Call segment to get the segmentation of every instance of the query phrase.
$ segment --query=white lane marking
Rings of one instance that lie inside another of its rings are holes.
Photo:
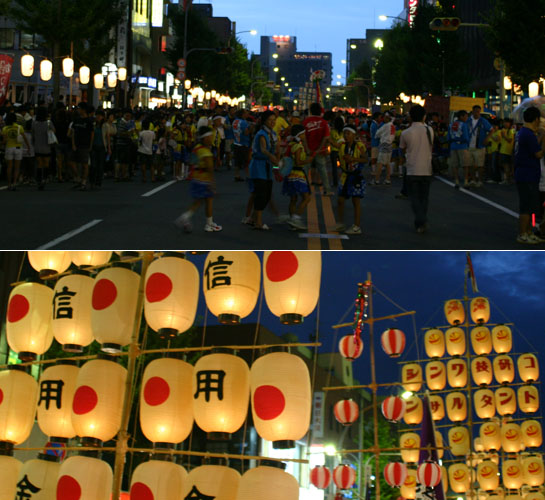
[[[37,250],[44,250],[52,248],[60,243],[69,239],[102,222],[102,219],[95,219],[88,223],[53,240],[37,248]]]
[[[2,186],[1,188],[0,186],[0,190],[7,190],[8,186]]]
[[[149,197],[164,189],[177,182],[176,180],[171,180],[141,195],[143,197]]]
[[[464,188],[460,187],[459,191],[466,194],[503,212],[513,217],[518,219],[519,214],[511,210],[488,199]],[[443,178],[439,176],[436,176],[436,180],[437,179],[448,185],[453,187],[454,183]]]

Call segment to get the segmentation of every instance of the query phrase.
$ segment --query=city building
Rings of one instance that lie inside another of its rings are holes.
[[[380,49],[383,38],[388,29],[370,29],[366,30],[366,37],[363,39],[347,39],[346,74],[347,81],[350,76],[365,60],[371,69],[374,64],[374,60],[377,56]]]
[[[233,35],[234,35],[233,24],[229,18],[225,17],[213,17],[213,8],[212,4],[194,4],[193,7],[194,11],[206,18],[209,27],[221,43],[226,44]]]

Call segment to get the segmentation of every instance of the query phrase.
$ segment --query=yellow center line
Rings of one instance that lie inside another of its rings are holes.
[[[332,207],[331,197],[326,196],[322,195],[321,202],[322,200],[322,210],[327,234],[338,234],[335,228],[336,224],[335,218]],[[329,250],[342,250],[343,248],[341,239],[334,238],[336,239],[329,239]]]

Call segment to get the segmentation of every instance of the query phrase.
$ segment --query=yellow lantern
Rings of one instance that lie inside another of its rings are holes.
[[[484,447],[482,443],[482,441],[480,437],[476,437],[474,440],[474,449],[476,452],[480,452],[484,451]]]
[[[471,339],[472,347],[476,355],[485,355],[489,354],[492,350],[492,340],[490,331],[487,327],[483,326],[477,326],[471,330]]]
[[[145,296],[144,309],[146,321],[150,327],[159,334],[160,338],[173,338],[178,334],[186,331],[193,325],[197,308],[199,292],[199,277],[198,272],[194,264],[184,258],[180,253],[165,256],[151,262],[146,273]]]
[[[407,469],[407,476],[402,486],[401,485],[400,493],[403,498],[409,500],[414,500],[416,497],[417,475],[417,471],[414,469]]]
[[[545,477],[544,474],[544,466],[542,458],[540,454],[539,456],[531,456],[527,458],[523,459],[522,464],[524,475],[524,482],[528,485],[534,487],[543,485]]]
[[[203,430],[208,433],[210,439],[219,438],[229,439],[229,435],[237,431],[244,423],[246,419],[250,392],[250,371],[246,362],[241,358],[230,354],[217,353],[202,356],[195,365],[193,380],[193,411],[196,423]],[[210,391],[210,387],[217,388]]]
[[[539,94],[539,83],[535,81],[531,82],[530,81],[528,88],[528,95],[530,98],[537,97]]]
[[[426,381],[427,385],[430,390],[441,390],[445,388],[446,382],[446,371],[444,363],[440,361],[432,361],[427,363],[425,368],[426,374]]]
[[[521,488],[524,481],[524,476],[521,462],[517,459],[508,459],[503,461],[502,468],[502,474],[503,484],[506,488],[513,489],[517,489]]]
[[[303,360],[297,356],[281,352],[277,352],[264,355],[256,360],[251,367],[250,376],[250,384],[252,399],[252,411],[253,419],[256,430],[261,437],[273,442],[273,446],[279,448],[291,448],[295,446],[295,441],[302,438],[308,430],[310,422],[311,404],[311,387],[308,369]]]
[[[86,438],[88,442],[105,441],[113,439],[119,430],[121,422],[125,383],[127,373],[125,368],[115,362],[104,359],[96,359],[87,362],[81,367],[77,379],[75,392],[72,407],[72,422],[78,436]]]
[[[229,467],[218,465],[203,465],[190,471],[187,481],[187,491],[191,492],[195,489],[204,497],[216,498],[214,500],[233,500],[236,498],[241,479],[239,472]]]
[[[247,251],[214,251],[209,253],[204,264],[203,289],[207,307],[218,319],[221,324],[237,324],[251,313],[255,307],[260,289],[261,273],[260,262],[255,252]]]
[[[417,463],[419,459],[420,448],[420,444],[421,440],[419,434],[412,432],[401,434],[400,439],[401,456],[404,462],[409,463]]]
[[[145,368],[142,380],[142,387],[140,397],[140,423],[143,434],[152,442],[169,443],[178,443],[186,439],[191,432],[193,425],[193,413],[192,409],[193,395],[191,384],[194,370],[193,366],[182,360],[171,358],[161,358],[151,361]]]
[[[442,435],[439,431],[435,431],[435,437],[437,450],[437,454],[439,459],[442,459],[444,455],[444,443]]]
[[[443,399],[440,395],[432,394],[429,398],[432,417],[434,421],[438,421],[443,419],[445,415],[445,408]]]
[[[271,312],[280,318],[281,323],[288,324],[302,323],[304,317],[309,315],[315,308],[319,296],[321,276],[321,252],[289,251],[273,251],[264,253],[263,272],[263,283],[266,302]]]
[[[50,327],[51,319],[51,308],[53,292],[50,288],[42,284],[29,282],[19,285],[13,288],[10,294],[7,311],[6,324],[7,341],[11,349],[19,354],[19,358],[23,360],[32,360],[47,351],[51,345],[53,338],[53,333]]]
[[[30,77],[33,75],[34,71],[34,58],[31,54],[26,54],[21,57],[21,72],[22,76],[26,77]]]
[[[449,355],[454,356],[459,356],[464,354],[466,349],[466,338],[465,333],[463,329],[459,327],[453,327],[448,329],[445,333],[446,349]]]
[[[92,327],[95,339],[102,344],[101,349],[105,352],[116,353],[121,351],[121,346],[129,345],[134,325],[138,295],[139,275],[120,264],[120,265],[102,270],[96,277],[92,295],[92,306],[91,315]]]
[[[493,363],[494,374],[496,381],[500,384],[506,384],[513,382],[515,375],[515,371],[513,361],[509,355],[505,354],[500,355],[495,357]]]
[[[457,299],[452,299],[445,302],[444,309],[445,315],[447,320],[450,325],[457,325],[463,323],[465,320],[465,312],[464,307],[461,301]]]
[[[474,408],[476,413],[479,418],[483,419],[487,419],[492,418],[495,414],[496,410],[495,403],[495,399],[494,392],[489,389],[478,389],[474,394]]]
[[[542,436],[542,427],[539,421],[535,420],[525,420],[521,425],[522,438],[525,446],[528,447],[537,447],[541,446],[543,441]]]
[[[52,74],[53,66],[51,61],[47,59],[45,59],[41,61],[40,66],[40,76],[41,80],[46,81],[47,81],[51,80],[52,76]]]
[[[63,350],[69,352],[82,352],[84,346],[88,346],[94,340],[91,322],[91,300],[95,280],[84,272],[80,272],[65,276],[58,280],[54,288],[51,327],[56,340],[63,346]]]
[[[299,484],[295,478],[277,466],[261,465],[260,466],[249,470],[244,473],[240,481],[236,497],[236,500],[254,500],[258,499],[263,500],[298,500],[299,496]]]
[[[84,85],[88,84],[90,80],[90,68],[87,66],[81,66],[79,70],[79,75],[80,83]]]
[[[507,325],[499,324],[492,329],[492,339],[494,351],[499,354],[506,353],[510,352],[512,348],[512,333],[511,329]]]
[[[465,420],[467,417],[467,400],[465,395],[461,392],[451,392],[447,394],[446,400],[446,404],[447,414],[450,420],[454,422],[459,422]]]
[[[462,426],[456,426],[449,429],[448,433],[448,437],[449,445],[451,449],[451,453],[455,456],[459,456],[466,455],[470,450],[470,439],[469,432],[467,428]]]
[[[98,73],[93,76],[94,87],[98,90],[102,89],[104,86],[104,76],[101,74],[103,73]]]
[[[421,387],[423,379],[422,368],[418,363],[409,363],[403,365],[402,370],[402,386],[406,391],[415,392],[419,391]]]
[[[117,75],[114,73],[108,73],[107,77],[107,81],[108,87],[113,88],[117,85]]]
[[[537,381],[539,377],[539,366],[537,358],[534,354],[530,353],[526,353],[519,356],[517,360],[517,366],[520,378],[525,382]]]
[[[448,467],[448,475],[450,487],[454,493],[464,493],[470,489],[471,478],[469,469],[467,465],[461,463],[457,463],[452,465]]]
[[[61,464],[59,471],[59,478],[57,482],[56,499],[67,499],[76,498],[79,500],[110,500],[113,480],[113,475],[111,467],[105,462],[96,458],[81,456],[71,456]]]
[[[35,379],[31,375],[27,374],[22,366],[18,365],[10,365],[7,370],[0,372],[0,441],[19,444],[27,439],[33,427],[36,410],[36,405],[38,398],[38,385]]]
[[[429,329],[425,334],[424,340],[425,348],[427,356],[431,358],[442,357],[445,351],[445,340],[444,335],[442,331],[438,329]]]
[[[490,460],[486,460],[477,465],[477,477],[480,487],[484,490],[488,491],[497,489],[499,485],[498,466],[496,463]]]
[[[51,499],[55,498],[56,493],[56,489],[60,465],[57,461],[57,457],[49,455],[44,455],[40,454],[38,459],[33,459],[25,462],[20,471],[18,478],[18,488],[26,492],[35,490],[37,494],[30,497],[15,497],[18,498],[32,498]]]
[[[473,379],[476,384],[481,386],[491,384],[493,376],[492,364],[488,358],[484,357],[476,357],[471,362],[471,370]]]
[[[505,452],[510,453],[517,453],[521,450],[523,445],[522,438],[521,428],[518,424],[511,422],[503,423],[501,427],[501,436],[502,448]]]
[[[71,413],[72,409],[72,403],[76,387],[76,382],[79,371],[75,361],[59,361],[56,365],[46,368],[42,373],[39,381],[40,395],[37,405],[37,419],[39,427],[45,435],[50,436],[50,441],[57,442],[65,442],[69,439],[75,437],[76,433],[72,423]]]
[[[0,455],[0,499],[11,499],[15,498],[17,489],[17,484],[19,473],[22,467],[22,463],[11,456]]]
[[[479,433],[482,444],[485,451],[500,450],[501,446],[501,434],[500,425],[496,421],[484,422],[486,423],[481,424]]]
[[[118,79],[121,81],[125,81],[127,78],[127,68],[123,67],[119,67],[118,70]]]
[[[489,493],[486,500],[505,500],[505,492],[503,488],[499,487],[494,490],[487,493]]]
[[[467,384],[468,371],[466,361],[459,358],[455,358],[448,361],[447,366],[447,379],[450,386],[454,388],[458,388],[465,387]]]
[[[470,312],[471,318],[473,322],[479,324],[483,324],[488,322],[490,317],[490,305],[488,299],[483,297],[476,297],[471,300],[470,305]]]
[[[63,75],[67,78],[71,78],[73,76],[74,72],[74,61],[71,57],[67,57],[62,60]]]
[[[70,253],[72,261],[75,265],[80,266],[88,266],[95,267],[102,266],[108,263],[110,260],[112,253],[111,251],[71,251]]]
[[[422,420],[423,416],[423,404],[421,399],[418,396],[414,395],[406,400],[406,408],[405,413],[403,417],[405,423],[409,425],[413,425],[420,424]]]
[[[539,408],[539,393],[536,387],[532,385],[526,385],[518,388],[517,395],[518,393],[518,402],[520,410],[525,413],[535,413]]]
[[[150,460],[139,465],[134,469],[131,480],[130,494],[131,498],[154,499],[183,500],[187,489],[188,479],[188,473],[182,466],[168,461],[160,460]]]
[[[530,491],[524,495],[523,500],[545,500],[545,496],[542,492],[538,491]]]

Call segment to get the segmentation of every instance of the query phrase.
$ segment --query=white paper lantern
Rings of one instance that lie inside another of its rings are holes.
[[[89,266],[93,267],[102,266],[108,263],[110,260],[112,253],[111,251],[71,251],[70,253],[72,261],[75,265],[80,266]],[[81,72],[80,77],[81,79]]]
[[[299,500],[299,485],[296,479],[292,476],[279,468],[266,465],[261,465],[245,472],[240,481],[237,493],[236,500]]]
[[[501,432],[499,423],[493,421],[483,423],[480,427],[480,437],[484,450],[487,451],[495,450],[496,451],[501,449]]]
[[[420,449],[420,435],[416,433],[410,432],[401,435],[400,440],[401,456],[404,462],[409,463],[417,463],[419,458]]]
[[[191,470],[187,479],[187,487],[186,491],[198,493],[203,496],[213,498],[216,500],[234,500],[236,499],[241,479],[239,472],[229,467],[218,465],[204,465]]]
[[[22,76],[26,77],[30,77],[33,75],[34,71],[34,58],[31,54],[26,54],[21,57],[21,72]]]
[[[488,419],[493,417],[496,411],[495,402],[494,392],[488,389],[480,389],[474,392],[474,408],[476,412],[478,417],[482,419]]]
[[[101,74],[103,73],[98,73],[94,75],[94,80],[93,78],[94,83],[94,87],[98,90],[102,89],[104,86],[104,76]]]
[[[113,481],[113,475],[111,467],[105,462],[96,458],[80,456],[73,456],[62,462],[59,472],[59,478],[57,483],[56,498],[66,500],[70,499],[87,500],[110,500]]]
[[[477,477],[479,484],[481,488],[488,491],[493,490],[498,488],[499,484],[498,465],[494,462],[490,460],[485,460],[478,465],[477,470]]]
[[[56,457],[49,455],[39,455],[39,458],[30,460],[24,463],[18,476],[17,488],[20,493],[28,494],[29,491],[35,493],[30,497],[15,497],[18,498],[30,498],[38,500],[45,500],[54,499],[56,495],[56,489],[60,465],[57,461]]]
[[[71,57],[67,57],[63,59],[62,64],[63,74],[66,78],[70,78],[73,76],[74,72],[74,61]]]
[[[454,422],[459,422],[465,420],[467,417],[467,400],[465,394],[461,392],[449,392],[446,397],[445,405],[447,410],[447,414],[450,420]]]
[[[449,466],[448,471],[449,483],[452,490],[456,493],[464,493],[470,489],[471,478],[471,474],[469,469],[467,465],[461,463],[457,463]]]
[[[455,358],[448,361],[447,366],[447,377],[448,383],[451,387],[456,388],[461,388],[467,386],[468,370],[467,365],[465,360],[459,358]]]
[[[440,330],[435,328],[426,331],[424,338],[425,351],[428,357],[432,358],[443,357],[445,350],[445,340],[443,332]]]
[[[457,299],[451,299],[446,301],[444,307],[445,316],[447,320],[450,325],[457,325],[463,323],[465,320],[465,310],[463,305],[461,301]]]
[[[519,387],[517,391],[517,395],[519,407],[522,412],[527,413],[535,413],[539,408],[539,391],[535,386],[531,385],[525,385]]]
[[[445,335],[446,349],[449,355],[454,356],[459,356],[464,354],[466,349],[466,337],[465,333],[463,329],[459,327],[453,327],[446,330]]]
[[[537,358],[534,354],[530,353],[526,353],[519,356],[517,360],[517,366],[519,375],[523,382],[527,382],[536,381],[539,379],[539,366]]]
[[[188,475],[186,470],[180,465],[167,461],[151,460],[138,465],[135,469],[131,478],[130,497],[133,499],[147,499],[184,500],[188,482]]]
[[[521,429],[519,425],[513,422],[504,422],[501,427],[501,436],[502,448],[504,452],[511,453],[517,453],[521,450],[523,446],[522,435]]]
[[[125,81],[127,78],[127,68],[123,67],[119,67],[118,70],[118,80],[123,81]]]
[[[491,353],[493,345],[490,331],[487,327],[483,326],[477,326],[471,330],[471,341],[474,352],[478,355],[486,355]]]
[[[544,471],[544,467],[543,460],[541,455],[534,456],[530,456],[523,459],[522,464],[524,475],[524,482],[530,486],[534,487],[543,485],[545,478]]]
[[[52,74],[53,66],[51,61],[47,59],[45,59],[41,61],[40,66],[40,76],[41,80],[46,81],[47,81],[51,80],[52,76]]]
[[[18,460],[11,456],[0,455],[0,499],[10,500],[15,498],[19,473],[23,464]]]
[[[512,331],[508,326],[500,324],[496,326],[492,329],[492,339],[494,351],[499,354],[506,353],[510,352],[512,348]]]
[[[90,80],[90,68],[87,66],[81,66],[79,70],[79,75],[80,83],[84,85],[88,84]]]
[[[522,436],[525,447],[538,447],[542,445],[543,440],[541,423],[539,421],[531,419],[532,420],[525,420],[521,425]]]
[[[107,81],[108,87],[113,88],[117,85],[117,75],[114,73],[109,73],[107,76]]]
[[[462,426],[458,426],[454,427],[451,427],[448,432],[448,439],[451,450],[452,455],[457,456],[463,456],[467,454],[470,450],[470,439],[469,432],[467,428]]]
[[[62,273],[68,269],[71,263],[70,252],[64,251],[28,251],[28,258],[31,265],[35,270],[39,272],[41,277],[46,277],[50,275]]]
[[[484,297],[476,297],[471,300],[470,305],[470,314],[473,321],[478,324],[483,324],[488,322],[490,317],[490,305],[488,299]]]

